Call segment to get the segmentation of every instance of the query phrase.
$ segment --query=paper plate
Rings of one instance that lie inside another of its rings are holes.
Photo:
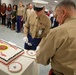
[[[22,65],[18,62],[13,62],[8,66],[8,70],[13,73],[16,73],[21,71],[22,69]]]
[[[37,55],[36,54],[36,52],[32,50],[28,50],[26,51],[28,55],[33,56]]]

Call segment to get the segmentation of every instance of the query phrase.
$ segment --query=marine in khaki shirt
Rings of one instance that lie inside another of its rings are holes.
[[[21,32],[23,26],[23,22],[25,18],[25,14],[24,16],[25,12],[25,7],[24,7],[22,2],[20,1],[19,0],[19,5],[17,11],[17,19],[16,17],[17,23],[17,32],[16,30],[17,33]]]
[[[22,7],[18,7],[17,12],[17,16],[22,16],[24,20],[25,11],[25,7],[21,6]]]
[[[26,14],[27,20],[29,18],[30,14],[34,11],[33,7],[33,3],[32,5],[30,2],[29,7],[26,12]]]
[[[29,36],[27,35],[30,34],[33,40],[35,37],[37,42],[37,38],[38,40],[40,38],[41,40],[42,41],[37,43],[36,41],[34,44],[38,43],[37,44],[36,46],[40,45],[44,38],[45,38],[49,31],[51,26],[51,22],[49,18],[48,19],[47,15],[45,15],[44,11],[44,7],[41,7],[43,8],[39,11],[33,11],[25,24],[24,31],[25,36]],[[38,12],[42,12],[41,15],[37,15],[37,13],[40,13]],[[36,40],[32,41],[32,43],[30,42],[32,44],[34,41]],[[37,10],[40,8],[36,9]],[[36,48],[35,49],[36,51]]]
[[[51,29],[44,41],[40,47],[38,51],[37,49],[36,56],[36,62],[44,65],[49,65],[47,64],[51,63],[52,70],[50,71],[49,75],[76,75],[76,7],[74,3],[74,2],[68,0],[66,1],[67,0],[60,2],[55,9],[55,16],[57,21],[59,22],[60,26],[54,29]]]
[[[31,34],[32,38],[41,38],[46,36],[50,29],[51,23],[48,17],[44,14],[40,15],[42,16],[37,17],[37,15],[35,14],[35,10],[31,15],[27,22],[25,23],[25,27],[27,28],[27,32],[26,29],[25,29],[24,28],[25,32],[24,30],[26,37],[28,33],[28,29],[30,34]],[[33,18],[33,19],[32,20],[32,18]]]

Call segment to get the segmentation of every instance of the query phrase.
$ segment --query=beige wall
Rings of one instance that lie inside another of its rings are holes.
[[[24,5],[29,4],[27,3],[32,3],[32,0],[14,0],[14,2],[13,3],[18,5],[18,2],[21,1],[22,1]]]
[[[13,0],[1,0],[1,3],[6,3],[6,5],[11,4],[13,5]]]

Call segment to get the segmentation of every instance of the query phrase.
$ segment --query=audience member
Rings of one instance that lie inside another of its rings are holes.
[[[23,26],[24,15],[25,11],[25,7],[23,7],[23,3],[20,1],[19,0],[19,5],[17,11],[17,32],[16,30],[17,33],[21,32],[21,30]]]
[[[16,17],[17,15],[16,16],[17,12],[17,5],[13,5],[13,9],[11,15],[12,24],[11,27],[12,30],[16,30],[15,29]]]
[[[6,3],[3,3],[1,7],[1,13],[2,21],[2,25],[6,25]]]
[[[6,14],[7,24],[7,28],[11,28],[11,16],[12,8],[11,4],[8,4],[8,6],[6,10]]]

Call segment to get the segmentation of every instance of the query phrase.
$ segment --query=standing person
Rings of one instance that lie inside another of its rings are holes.
[[[23,23],[25,11],[25,7],[23,7],[23,3],[20,1],[19,0],[19,5],[17,11],[17,32],[16,30],[17,33],[21,32],[22,26],[23,28]]]
[[[6,4],[4,2],[1,7],[1,11],[2,21],[2,25],[5,25],[6,23]]]
[[[54,16],[53,15],[50,19],[51,23],[52,23],[51,28],[59,27],[58,26],[59,24],[56,20]]]
[[[8,4],[8,6],[6,10],[6,14],[7,24],[7,28],[11,28],[11,16],[12,8],[11,4]]]
[[[26,12],[27,20],[32,12],[33,10],[34,12],[33,6],[30,2],[29,5],[29,7]]]
[[[28,50],[32,50],[30,49],[35,50],[38,48],[39,48],[39,46],[49,31],[50,29],[51,24],[50,20],[47,16],[44,11],[45,11],[45,5],[49,3],[45,1],[34,1],[33,2],[35,3],[34,10],[36,10],[32,12],[27,20],[26,24],[25,22],[24,30],[25,38],[24,36],[25,43],[24,48]],[[39,4],[37,5],[36,6],[36,2]]]
[[[49,18],[50,14],[48,9],[45,9],[45,13]]]
[[[49,33],[40,47],[38,51],[37,49],[36,56],[36,62],[44,65],[49,65],[47,64],[51,63],[52,70],[50,70],[49,75],[75,75],[76,73],[76,6],[73,1],[69,0],[64,0],[58,4],[55,9],[55,17],[58,22],[59,22],[60,26],[53,29],[51,29]]]
[[[11,27],[12,30],[16,30],[15,29],[16,17],[17,9],[17,5],[13,5],[13,9],[11,15],[12,24]]]

